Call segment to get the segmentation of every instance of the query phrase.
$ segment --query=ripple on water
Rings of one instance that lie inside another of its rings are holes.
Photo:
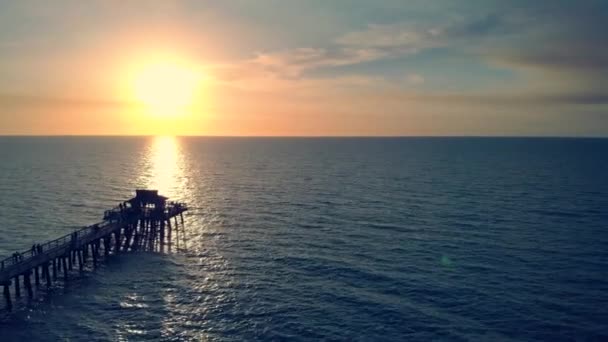
[[[608,294],[608,239],[605,209],[608,204],[608,159],[604,158],[607,140],[547,139],[238,139],[187,138],[158,140],[151,138],[0,138],[0,205],[3,224],[0,228],[0,255],[29,246],[36,239],[55,238],[76,226],[97,221],[103,210],[126,198],[135,187],[158,187],[165,195],[194,204],[186,220],[187,244],[180,244],[179,253],[113,256],[98,269],[64,284],[60,281],[49,291],[41,290],[30,304],[23,297],[15,313],[0,317],[1,341],[90,340],[94,341],[273,340],[513,340],[607,340]],[[582,149],[585,153],[558,153]]]

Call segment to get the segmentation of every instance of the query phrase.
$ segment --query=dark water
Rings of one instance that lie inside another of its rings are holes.
[[[129,197],[136,187],[157,188],[173,199],[183,200],[195,207],[187,217],[188,252],[166,255],[144,253],[111,257],[103,267],[67,284],[58,283],[52,290],[38,292],[35,300],[20,299],[17,312],[0,318],[0,341],[79,341],[338,340],[570,341],[608,340],[608,140],[580,139],[241,139],[215,138],[0,138],[0,255],[6,255],[40,241],[60,236],[79,226],[99,221],[104,210]]]

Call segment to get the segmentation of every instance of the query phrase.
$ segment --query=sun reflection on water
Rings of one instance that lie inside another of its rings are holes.
[[[213,339],[207,328],[208,317],[215,317],[234,304],[236,300],[232,294],[226,292],[226,287],[234,286],[235,282],[229,270],[233,267],[221,248],[222,222],[213,203],[214,196],[210,183],[204,175],[212,172],[202,168],[209,168],[212,163],[201,162],[192,141],[177,137],[159,136],[147,140],[145,151],[141,159],[138,186],[142,188],[155,189],[172,201],[185,201],[190,209],[185,216],[185,226],[180,226],[179,235],[173,234],[174,247],[178,247],[176,239],[182,239],[179,247],[162,258],[169,261],[157,265],[159,273],[164,280],[154,279],[154,287],[163,284],[160,292],[153,292],[154,304],[148,308],[132,307],[138,304],[126,299],[121,302],[121,308],[131,310],[159,311],[163,313],[154,332],[147,331],[146,334],[158,333],[165,338],[204,341]],[[141,333],[137,325],[119,325],[117,335],[129,337],[139,338]]]
[[[184,164],[184,157],[182,151],[182,147],[178,138],[170,136],[158,136],[151,139],[144,160],[144,169],[140,175],[140,182],[141,186],[151,189],[158,190],[160,194],[167,196],[173,200],[186,200],[189,196]]]

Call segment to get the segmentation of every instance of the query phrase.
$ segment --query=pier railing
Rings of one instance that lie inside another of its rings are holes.
[[[31,248],[0,260],[0,285],[2,286],[7,309],[11,311],[12,305],[10,287],[15,286],[15,298],[20,298],[22,284],[30,299],[33,295],[33,284],[38,288],[41,284],[41,279],[45,281],[47,287],[51,286],[53,281],[57,281],[58,273],[63,272],[64,281],[68,280],[70,271],[77,265],[82,273],[90,255],[93,260],[93,267],[97,268],[101,249],[104,256],[131,251],[165,251],[165,246],[170,253],[174,240],[179,250],[179,232],[185,241],[183,213],[189,210],[185,204],[177,202],[168,202],[166,197],[159,195],[157,190],[136,190],[136,196],[105,212],[101,222],[74,230],[70,233],[53,240],[31,246]],[[179,226],[178,217],[180,218],[181,228]]]
[[[79,229],[54,240],[48,241],[42,244],[33,245],[30,249],[20,252],[16,252],[12,255],[0,261],[0,271],[18,265],[25,263],[40,254],[46,253],[62,247],[74,240],[78,241],[83,237],[94,233],[98,230],[106,227],[118,221],[123,221],[135,218],[149,217],[156,214],[160,214],[168,216],[172,216],[176,213],[188,209],[184,203],[172,202],[165,210],[161,212],[151,209],[145,209],[138,212],[130,208],[122,208],[116,207],[104,213],[104,221]]]
[[[86,235],[90,234],[94,227],[102,225],[107,222],[100,222],[98,224],[82,228],[71,233],[54,240],[48,241],[42,244],[36,245],[32,248],[22,252],[17,252],[10,256],[0,261],[0,269],[6,268],[27,262],[27,260],[34,257],[39,254],[51,251],[60,247],[72,240],[74,235],[78,239]]]

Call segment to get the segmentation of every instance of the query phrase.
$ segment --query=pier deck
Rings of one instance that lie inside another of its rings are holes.
[[[64,280],[68,280],[68,271],[77,265],[82,272],[90,254],[93,260],[93,267],[97,265],[102,250],[105,256],[123,251],[150,250],[163,250],[166,244],[170,250],[172,241],[172,233],[179,234],[179,223],[184,224],[183,213],[189,209],[184,203],[167,202],[167,198],[159,195],[156,190],[136,190],[136,196],[105,212],[103,221],[80,229],[57,239],[41,244],[34,244],[31,249],[24,252],[16,252],[12,256],[0,261],[0,285],[4,286],[4,293],[7,309],[12,309],[10,290],[11,283],[14,283],[16,298],[21,296],[20,278],[23,278],[23,285],[29,296],[33,296],[31,275],[34,274],[36,288],[40,286],[42,278],[49,287],[57,278],[59,272],[63,271]]]

